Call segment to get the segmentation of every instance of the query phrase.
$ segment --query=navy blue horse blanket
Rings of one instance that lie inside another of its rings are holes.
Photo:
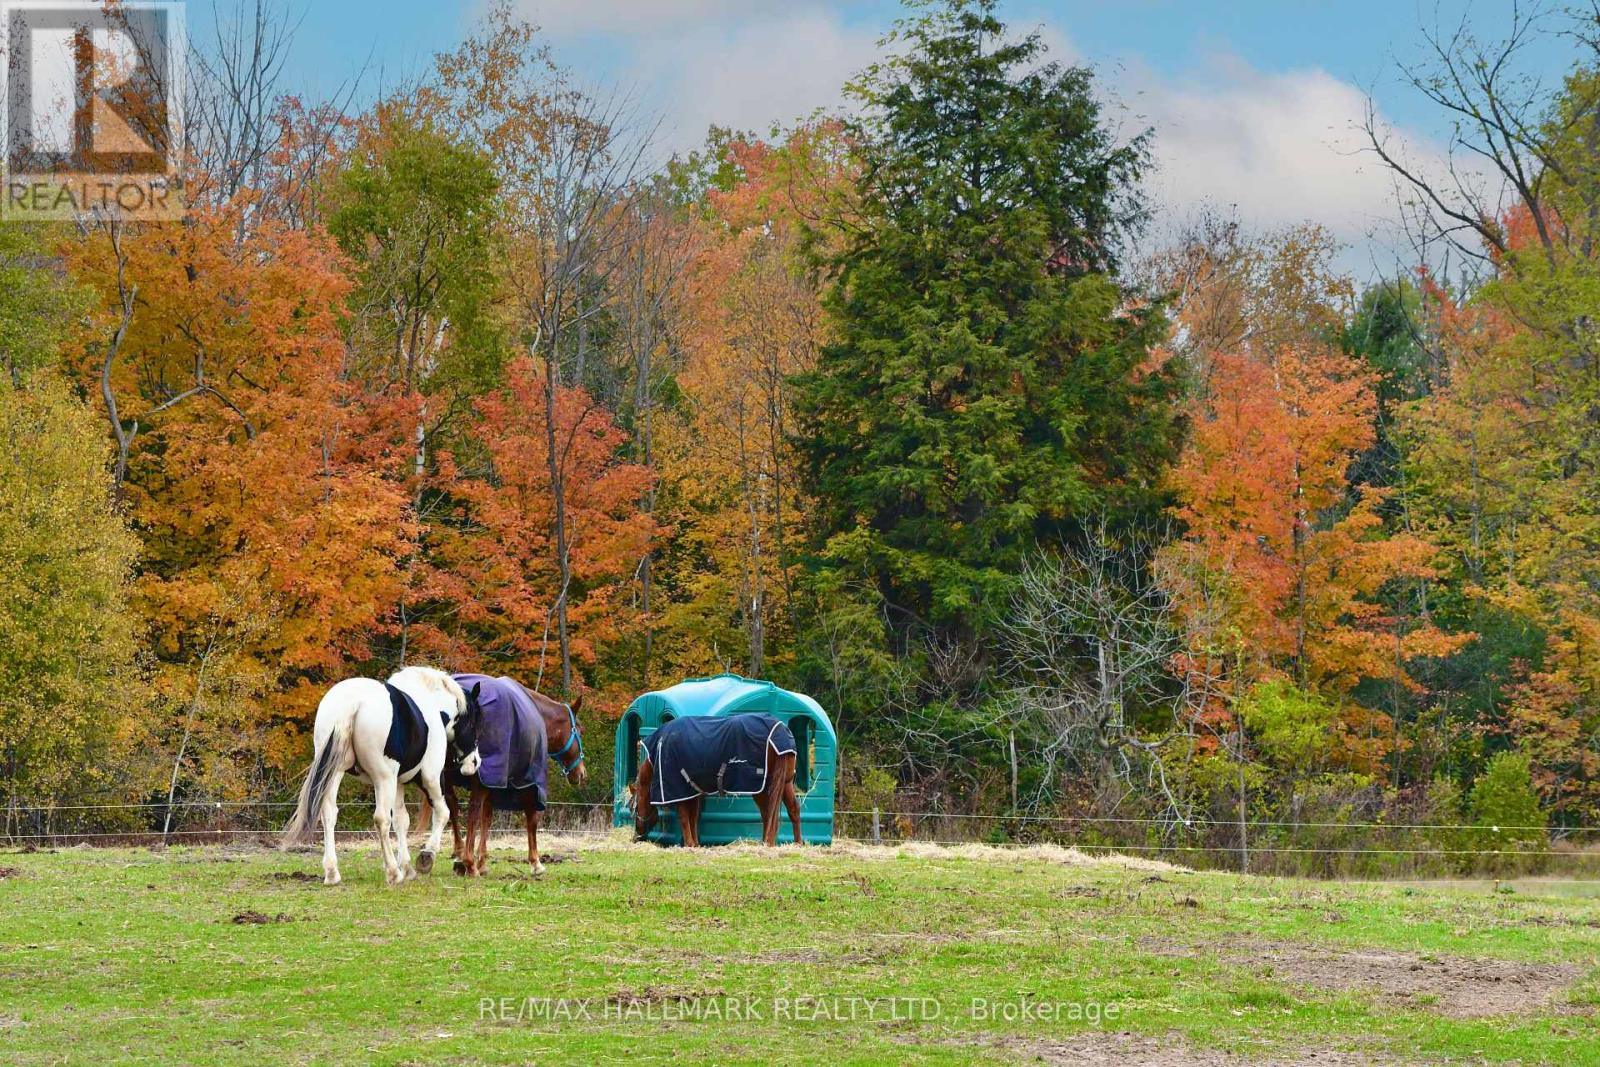
[[[767,749],[781,755],[797,752],[794,736],[787,725],[770,714],[745,713],[721,717],[700,716],[675,719],[661,726],[642,743],[655,772],[649,793],[652,805],[674,804],[702,794],[747,796],[760,793],[766,785]]]
[[[483,714],[478,734],[478,749],[482,760],[476,781],[490,791],[494,806],[502,810],[523,810],[522,792],[533,790],[535,810],[544,810],[547,802],[547,738],[544,722],[528,691],[519,683],[508,677],[492,677],[476,674],[454,674],[454,679],[467,692],[477,685],[481,686],[478,698]]]

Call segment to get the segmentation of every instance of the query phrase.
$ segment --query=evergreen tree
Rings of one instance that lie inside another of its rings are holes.
[[[1089,515],[1121,520],[1155,511],[1160,477],[1177,444],[1176,368],[1151,358],[1166,329],[1160,308],[1127,292],[1113,276],[1119,242],[1143,212],[1133,187],[1146,161],[1145,140],[1117,145],[1093,96],[1090,71],[1048,63],[1038,34],[1012,40],[994,14],[994,0],[948,0],[932,13],[900,25],[906,52],[856,85],[868,117],[854,130],[863,158],[853,236],[827,263],[837,281],[828,300],[837,338],[797,383],[809,488],[818,498],[816,533],[822,563],[878,588],[898,647],[914,635],[966,642],[983,634],[1010,594],[1026,550],[1038,540],[1073,539]]]
[[[1426,395],[1430,388],[1428,356],[1418,323],[1422,313],[1422,291],[1406,279],[1382,281],[1363,292],[1351,320],[1341,328],[1338,339],[1341,350],[1362,360],[1375,374],[1376,415],[1374,444],[1357,462],[1351,474],[1354,483],[1391,487],[1400,483],[1401,449],[1395,437],[1396,420],[1403,405]]]

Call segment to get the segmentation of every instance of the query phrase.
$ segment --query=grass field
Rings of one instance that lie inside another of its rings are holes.
[[[1334,884],[1194,873],[1131,861],[1091,860],[1059,849],[891,848],[664,850],[607,839],[548,838],[548,874],[534,881],[508,848],[495,854],[488,878],[470,882],[440,871],[399,888],[385,888],[373,849],[345,850],[343,886],[323,888],[317,856],[220,847],[0,852],[0,1061],[8,1064],[583,1063],[615,1061],[897,1063],[1232,1063],[1505,1062],[1600,1065],[1600,898],[1558,883],[1430,885]]]

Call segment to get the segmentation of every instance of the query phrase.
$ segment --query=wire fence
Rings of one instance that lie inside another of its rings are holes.
[[[188,799],[167,804],[163,801],[62,805],[38,804],[0,804],[0,842],[36,847],[100,846],[223,843],[266,846],[276,845],[297,801],[260,799],[240,800]],[[610,805],[578,802],[555,802],[548,804],[539,827],[546,832],[568,834],[609,834]],[[349,841],[371,836],[371,803],[365,797],[350,797],[341,806],[337,839]],[[520,813],[496,812],[495,831],[524,827]],[[428,829],[420,820],[419,804],[409,803],[411,833],[414,838]]]
[[[1124,816],[934,812],[889,808],[840,808],[834,812],[838,834],[864,843],[1021,846],[1050,843],[1097,854],[1117,853],[1166,859],[1192,866],[1226,867],[1263,873],[1392,875],[1496,872],[1559,872],[1600,877],[1600,826],[1545,826],[1304,820],[1197,821]],[[0,804],[0,840],[21,848],[187,844],[273,845],[296,802],[291,800],[190,798],[185,800],[81,804]],[[597,837],[615,834],[612,802],[555,801],[548,804],[539,828],[545,833]],[[354,799],[344,806],[337,840],[356,841],[371,837],[368,806]],[[498,813],[495,833],[522,832],[521,813]],[[413,837],[427,829],[412,819]]]
[[[901,810],[888,808],[857,809],[837,808],[834,815],[852,817],[906,818],[921,822],[936,821],[979,822],[996,824],[1084,826],[1098,824],[1198,829],[1238,827],[1234,820],[1182,820],[1167,818],[1021,813],[1007,814]],[[1521,824],[1360,822],[1249,819],[1245,825],[1252,831],[1271,828],[1304,829],[1350,829],[1366,831],[1526,831],[1548,833],[1559,837],[1600,832],[1600,826],[1576,825]],[[294,809],[295,800],[179,800],[169,804],[162,801],[69,805],[0,805],[0,813],[65,813],[89,811],[114,811],[199,812],[262,809]],[[612,802],[552,802],[546,804],[547,809],[615,810]],[[971,839],[963,838],[954,843],[967,843]],[[343,807],[360,808],[358,802]]]

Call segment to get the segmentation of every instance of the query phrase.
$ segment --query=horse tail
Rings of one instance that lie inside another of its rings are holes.
[[[296,809],[282,836],[279,848],[286,849],[307,837],[320,816],[328,784],[335,770],[345,766],[351,747],[351,730],[352,723],[336,725],[314,756],[314,761],[301,788]]]

